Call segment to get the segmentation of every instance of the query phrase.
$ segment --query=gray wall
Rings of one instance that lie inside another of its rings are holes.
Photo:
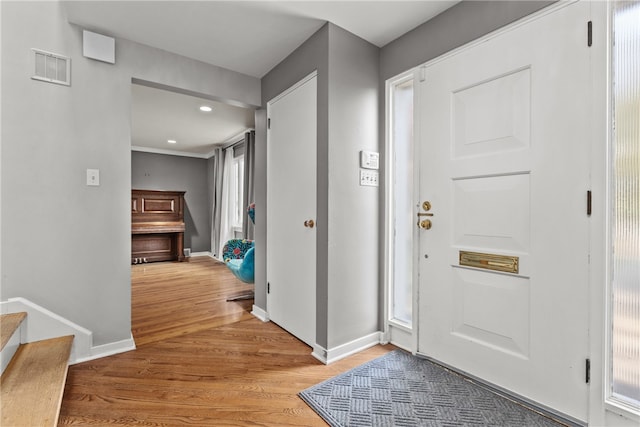
[[[329,26],[329,138],[327,170],[329,180],[328,203],[329,226],[328,247],[328,350],[379,330],[379,316],[378,293],[380,281],[376,268],[381,247],[378,233],[380,218],[377,214],[380,189],[385,187],[359,186],[359,154],[360,150],[379,151],[378,120],[378,102],[383,98],[377,90],[379,79],[378,68],[380,51],[377,47],[334,25]]]
[[[209,185],[206,159],[132,151],[131,156],[131,185],[133,189],[186,191],[184,218],[185,222],[184,247],[191,248],[191,252],[208,252],[211,248],[211,227]]]
[[[260,80],[118,38],[115,66],[83,58],[81,29],[68,23],[60,2],[0,2],[1,12],[2,73],[2,152],[1,299],[23,296],[93,331],[96,346],[130,337],[129,194],[131,183],[130,122],[130,87],[132,78],[247,106],[266,105],[267,101],[312,71],[318,69],[318,222],[327,226],[318,228],[318,344],[329,347],[371,329],[369,311],[348,319],[341,317],[340,296],[345,296],[351,308],[360,297],[366,305],[371,293],[378,292],[379,284],[364,285],[364,280],[375,279],[367,273],[355,278],[357,285],[335,281],[347,268],[331,255],[352,247],[333,231],[343,229],[356,218],[341,219],[356,204],[348,202],[351,197],[367,206],[378,197],[352,188],[351,175],[358,165],[352,154],[362,148],[375,149],[376,143],[354,138],[353,129],[360,128],[364,136],[382,129],[383,119],[364,122],[369,110],[342,118],[332,113],[329,124],[329,111],[352,102],[336,88],[349,82],[350,76],[370,77],[366,69],[343,55],[358,52],[372,75],[379,73],[379,85],[370,89],[376,96],[381,119],[384,106],[383,87],[386,79],[545,6],[547,2],[463,2],[381,49],[379,65],[371,63],[375,48],[354,40],[331,24],[324,27],[262,80],[262,97]],[[30,50],[33,46],[72,57],[72,87],[65,87],[30,80]],[[266,219],[258,214],[266,205],[266,133],[258,111],[256,157],[257,249],[266,242]],[[265,259],[257,259],[256,305],[266,309]],[[85,169],[100,168],[101,187],[85,186]],[[351,94],[362,98],[354,103],[362,107],[365,89],[358,85]],[[356,324],[336,333],[337,323],[354,320]],[[354,270],[369,262],[369,253],[356,261]],[[361,242],[361,246],[380,246],[377,237]],[[363,227],[355,223],[354,237],[371,226],[368,221]],[[339,176],[348,184],[344,190],[337,185]],[[337,86],[330,86],[333,77]]]
[[[266,109],[256,110],[255,117],[255,130],[256,134],[255,153],[254,187],[255,213],[255,225],[254,229],[255,251],[255,264],[254,305],[261,308],[266,311],[266,256],[267,238],[266,234],[267,224],[266,212],[267,176],[266,162],[267,156],[267,118]]]
[[[1,23],[2,97],[1,162],[2,204],[1,223],[2,267],[1,298],[25,297],[92,331],[95,346],[130,338],[130,210],[131,164],[130,124],[131,116],[131,80],[135,78],[205,95],[215,99],[234,100],[243,105],[257,107],[261,102],[260,83],[258,79],[121,39],[116,40],[116,64],[112,65],[82,58],[82,30],[68,23],[61,2],[1,2]],[[30,50],[34,47],[72,57],[72,86],[68,87],[31,80]],[[88,167],[100,169],[101,186],[86,187],[85,171]]]
[[[317,256],[316,277],[316,343],[327,348],[327,313],[328,289],[327,285],[328,221],[328,178],[327,174],[328,164],[328,77],[329,23],[318,31],[290,55],[262,78],[262,100],[265,110],[267,102],[315,70],[318,72],[317,79],[318,104],[317,113],[317,203],[316,252]],[[264,301],[264,305],[260,307],[266,310],[266,230],[266,204],[267,174],[266,127],[258,128],[258,117],[256,117],[256,183],[261,183],[256,188],[256,218],[260,211],[260,207],[264,206],[260,217],[264,217],[264,222],[256,221],[255,240],[265,242],[265,250],[261,251],[256,247],[256,267],[261,267],[256,273],[256,303]]]
[[[364,149],[378,151],[378,52],[378,48],[332,24],[327,24],[299,48],[262,79],[263,105],[314,70],[318,71],[317,200],[317,278],[316,343],[328,350],[377,331],[379,323],[378,291],[379,277],[375,267],[379,256],[378,237],[379,219],[377,213],[379,189],[359,186],[359,151]],[[262,181],[266,181],[266,151],[259,156]],[[265,228],[258,223],[256,228],[264,239]],[[259,277],[266,277],[262,270]]]
[[[528,1],[488,1],[475,0],[471,1],[463,1],[451,8],[386,45],[381,49],[380,72],[381,80],[383,81],[478,38],[534,12],[555,2],[542,0]]]

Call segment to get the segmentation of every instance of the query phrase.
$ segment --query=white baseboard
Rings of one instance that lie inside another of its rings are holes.
[[[129,351],[136,350],[135,340],[131,334],[130,338],[115,342],[91,347],[91,355],[87,357],[70,361],[70,364],[75,364],[80,363]]]
[[[92,332],[26,299],[17,297],[19,298],[12,298],[0,303],[0,310],[2,314],[20,312],[27,312],[27,317],[21,326],[20,343],[26,343],[68,335],[74,335],[74,339],[71,351],[70,360],[74,360],[87,357],[91,354],[91,348],[93,344]]]
[[[327,350],[323,347],[316,344],[316,345],[313,346],[313,350],[311,354],[311,355],[325,365],[328,364],[327,359]]]
[[[132,336],[128,339],[93,347],[93,339],[92,332],[26,299],[17,297],[0,302],[0,313],[4,314],[20,312],[26,312],[27,316],[20,328],[19,344],[32,342],[69,335],[74,335],[69,364],[74,364],[111,355],[136,349],[135,343]],[[5,358],[3,355],[3,364]]]
[[[191,252],[190,257],[196,257],[207,256],[213,258],[214,258],[213,254],[211,252],[205,251],[203,252]]]
[[[383,332],[376,332],[330,349],[326,349],[318,345],[314,346],[312,356],[327,365],[335,362],[354,354],[379,344],[383,342]]]
[[[259,307],[254,304],[252,308],[252,310],[251,314],[258,318],[259,319],[264,322],[269,322],[270,320],[268,313],[266,311]]]
[[[413,344],[415,340],[413,333],[410,329],[392,324],[388,324],[388,342],[398,347],[411,353],[414,353]]]

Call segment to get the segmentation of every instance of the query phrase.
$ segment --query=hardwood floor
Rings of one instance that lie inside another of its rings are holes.
[[[71,366],[61,410],[59,425],[204,426],[323,426],[325,422],[297,396],[298,392],[394,349],[391,345],[374,347],[328,366],[322,364],[310,355],[310,348],[271,322],[264,323],[250,314],[252,301],[226,302],[226,298],[251,288],[237,280],[222,264],[205,256],[183,263],[157,263],[132,266],[132,327],[137,350]]]

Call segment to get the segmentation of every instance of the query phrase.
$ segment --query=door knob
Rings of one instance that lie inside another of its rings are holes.
[[[307,219],[304,223],[304,226],[309,228],[313,228],[315,224],[314,220],[312,219],[308,220]]]
[[[418,226],[422,229],[428,230],[432,227],[432,223],[431,220],[427,219],[425,219],[423,220],[418,222]]]

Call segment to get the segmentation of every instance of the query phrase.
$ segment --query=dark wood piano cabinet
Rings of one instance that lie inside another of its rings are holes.
[[[131,203],[132,225],[132,263],[176,260],[181,262],[185,259],[183,251],[185,226],[184,221],[184,191],[171,191],[139,190],[133,189]]]

